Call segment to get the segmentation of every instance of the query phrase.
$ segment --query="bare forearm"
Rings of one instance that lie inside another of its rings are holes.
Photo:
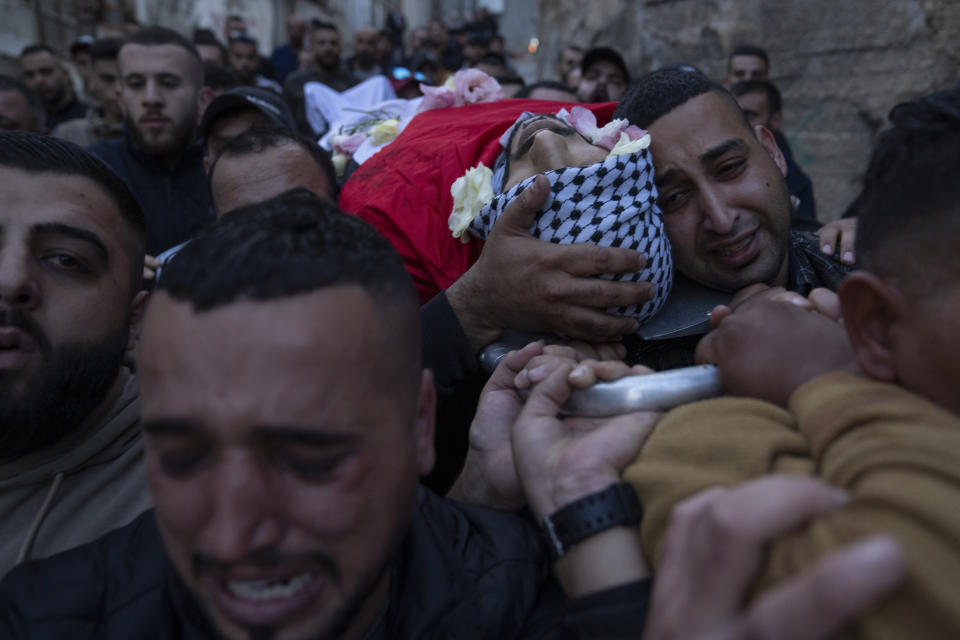
[[[650,572],[641,552],[639,528],[631,526],[618,526],[599,533],[579,543],[555,563],[555,573],[565,592],[570,597],[577,597],[629,583],[649,576]]]

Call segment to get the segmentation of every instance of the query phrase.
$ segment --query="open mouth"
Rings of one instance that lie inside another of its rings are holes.
[[[750,234],[734,244],[717,249],[717,253],[722,257],[727,257],[732,255],[743,249],[750,243],[754,236],[754,234]]]
[[[285,579],[275,580],[230,580],[226,582],[226,587],[231,593],[239,598],[255,601],[261,601],[280,600],[293,597],[303,590],[313,579],[313,574],[309,572],[304,572]]]
[[[211,577],[206,581],[218,608],[225,616],[243,625],[276,625],[286,623],[308,607],[313,607],[318,594],[331,584],[331,580],[320,571],[307,570],[289,574],[266,577],[237,578],[224,576]]]
[[[716,246],[710,251],[718,257],[720,262],[727,266],[734,267],[739,267],[751,262],[759,250],[756,229],[733,242]]]

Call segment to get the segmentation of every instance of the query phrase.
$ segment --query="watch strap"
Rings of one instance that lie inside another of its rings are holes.
[[[642,519],[643,511],[632,486],[625,482],[617,482],[602,490],[583,497],[565,506],[544,518],[543,526],[548,540],[551,553],[554,559],[561,557],[575,545],[585,539],[614,526],[639,524]]]

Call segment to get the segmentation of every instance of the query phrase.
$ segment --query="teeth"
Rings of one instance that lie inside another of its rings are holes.
[[[234,595],[248,600],[261,601],[285,599],[295,595],[300,591],[312,580],[313,576],[311,572],[305,572],[284,580],[278,581],[270,580],[228,581],[227,586],[230,592]]]
[[[734,245],[722,248],[718,250],[719,256],[726,256],[731,255],[744,248],[749,243],[753,236],[752,234],[739,242]]]

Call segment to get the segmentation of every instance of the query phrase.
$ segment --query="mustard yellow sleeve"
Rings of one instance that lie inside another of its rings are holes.
[[[908,583],[892,598],[858,621],[855,632],[861,639],[960,638],[960,418],[901,388],[843,373],[834,373],[816,378],[795,391],[789,404],[800,431],[808,441],[816,464],[816,474],[829,483],[847,489],[853,495],[850,505],[831,515],[816,519],[807,529],[783,538],[772,547],[764,582],[777,582],[851,541],[875,533],[893,534],[904,546],[911,566]]]
[[[792,416],[777,406],[757,400],[741,398],[719,398],[685,405],[668,412],[661,420],[644,446],[637,460],[626,469],[624,479],[633,485],[644,508],[644,516],[641,531],[644,553],[656,565],[662,554],[661,543],[673,505],[688,497],[712,486],[731,486],[772,471],[773,460],[791,459],[797,461],[792,470],[802,472],[810,471],[803,439],[795,430]]]

